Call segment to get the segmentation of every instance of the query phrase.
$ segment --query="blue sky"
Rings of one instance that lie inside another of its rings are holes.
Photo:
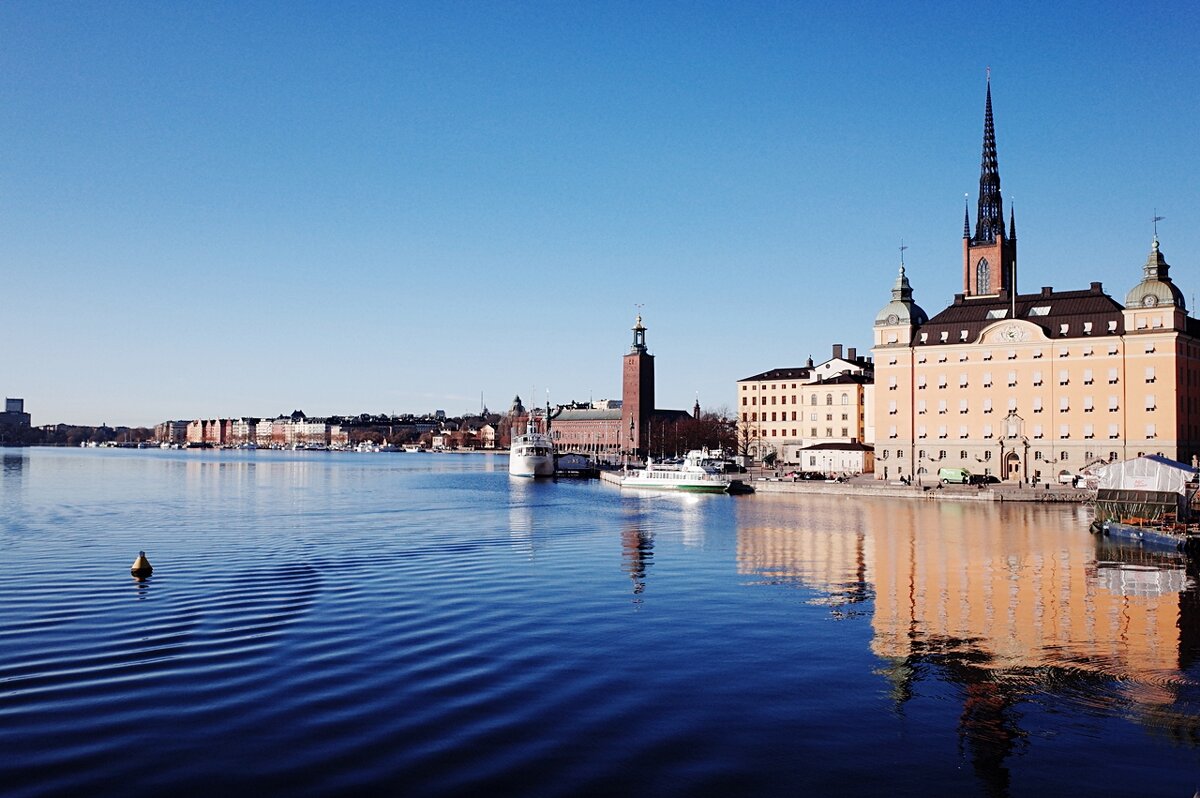
[[[737,378],[826,356],[834,342],[869,350],[873,315],[889,298],[901,241],[917,300],[932,314],[961,290],[962,195],[978,190],[986,66],[991,66],[1002,189],[1017,211],[1021,290],[1083,288],[1096,279],[1120,300],[1141,275],[1157,207],[1162,248],[1190,304],[1200,285],[1200,108],[1195,70],[1200,15],[1191,4],[593,3],[17,3],[0,4],[0,295],[5,341],[0,351],[0,394],[24,397],[36,423],[152,424],[168,417],[444,411],[504,408],[514,393],[559,401],[619,396],[620,362],[640,302],[657,363],[659,407],[732,406]]]

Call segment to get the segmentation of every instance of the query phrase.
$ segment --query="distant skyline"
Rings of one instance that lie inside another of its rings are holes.
[[[14,2],[1,5],[0,283],[5,339],[0,351],[0,394],[24,398],[35,423],[150,425],[166,419],[240,415],[462,412],[505,409],[515,393],[533,402],[620,398],[621,362],[641,303],[662,408],[733,408],[736,379],[827,357],[834,342],[869,353],[873,315],[886,303],[905,242],[905,266],[919,304],[933,314],[960,292],[963,197],[976,215],[986,70],[990,65],[999,166],[1006,208],[1016,208],[1020,290],[1073,289],[1098,280],[1119,302],[1141,276],[1158,212],[1161,248],[1192,310],[1200,290],[1200,113],[1193,74],[1200,13],[1185,3],[1046,6],[718,3],[183,4]]]

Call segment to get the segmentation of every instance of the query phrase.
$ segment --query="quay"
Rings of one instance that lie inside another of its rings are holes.
[[[1040,485],[1035,487],[1001,483],[988,486],[946,485],[939,483],[924,485],[898,485],[868,477],[856,477],[844,482],[796,480],[771,476],[756,470],[742,475],[757,493],[863,496],[944,501],[1011,502],[1040,503],[1088,503],[1095,499],[1095,491],[1056,485]],[[622,475],[621,471],[600,471],[600,480],[619,486]]]

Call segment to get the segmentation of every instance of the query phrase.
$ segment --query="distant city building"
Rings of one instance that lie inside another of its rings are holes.
[[[870,358],[860,356],[853,346],[844,352],[842,344],[834,344],[830,359],[816,366],[810,358],[804,367],[775,369],[745,378],[737,382],[737,411],[739,440],[749,455],[761,460],[773,455],[780,464],[801,466],[801,470],[866,472],[872,469],[874,429],[872,421],[874,393],[874,367]],[[830,469],[825,466],[833,460],[849,466]]]
[[[622,384],[622,399],[591,402],[583,406],[573,405],[560,407],[552,417],[551,430],[559,451],[594,454],[614,458],[626,453],[639,457],[647,456],[655,442],[662,449],[662,441],[670,437],[670,425],[692,418],[686,411],[655,409],[654,356],[648,352],[645,338],[646,330],[639,315],[636,320],[631,348],[623,357]]]
[[[154,438],[158,443],[175,444],[183,444],[187,442],[187,436],[189,421],[172,420],[163,422],[155,426],[154,434]]]
[[[1200,322],[1188,315],[1182,291],[1173,283],[1156,234],[1140,280],[1127,294],[1123,305],[1104,292],[1099,281],[1082,290],[1056,291],[1048,286],[1029,294],[1018,294],[1015,213],[1004,223],[989,84],[986,97],[983,154],[976,223],[972,234],[968,210],[963,217],[963,290],[950,305],[930,318],[917,303],[902,263],[890,299],[875,317],[873,349],[879,395],[875,408],[878,457],[875,470],[879,479],[930,477],[943,467],[960,467],[1010,480],[1049,480],[1099,462],[1156,454],[1187,462],[1200,453]]]
[[[24,400],[20,398],[6,398],[4,412],[0,414],[0,425],[15,427],[26,428],[31,427],[31,416],[24,411]]]

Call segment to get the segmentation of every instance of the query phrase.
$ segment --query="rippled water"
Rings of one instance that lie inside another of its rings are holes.
[[[647,795],[754,794],[1191,795],[1200,781],[1200,610],[1194,574],[1170,556],[1096,547],[1083,510],[826,497],[636,495],[594,482],[512,482],[501,456],[147,452],[34,449],[3,451],[0,475],[0,792],[6,795],[118,794],[161,787],[172,795],[383,793],[406,794]],[[156,571],[141,583],[127,572],[139,549],[145,549]]]

